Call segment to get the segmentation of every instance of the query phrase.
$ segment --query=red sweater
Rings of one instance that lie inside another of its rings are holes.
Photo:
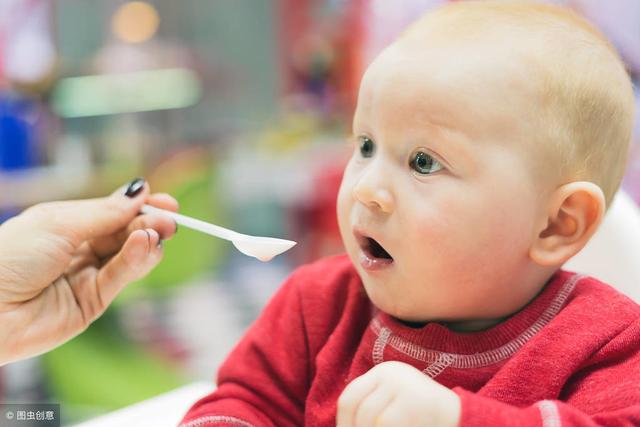
[[[373,307],[366,295],[356,271],[346,255],[322,260],[300,268],[292,274],[220,368],[217,390],[195,403],[184,418],[182,426],[335,426],[336,402],[345,386],[380,362],[394,360],[410,364],[456,392],[461,399],[461,426],[640,426],[640,306],[610,287],[595,279],[559,270],[538,297],[522,310],[502,323],[488,330],[474,333],[456,333],[437,323],[430,323],[421,328],[411,328]]]

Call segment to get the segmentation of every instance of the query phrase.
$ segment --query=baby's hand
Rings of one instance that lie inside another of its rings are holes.
[[[345,389],[338,400],[337,427],[370,427],[402,426],[457,427],[460,416],[460,399],[454,392],[438,383],[415,368],[405,363],[391,361],[379,364],[353,381]]]

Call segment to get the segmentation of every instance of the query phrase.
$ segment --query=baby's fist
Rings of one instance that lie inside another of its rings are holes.
[[[337,427],[385,427],[409,425],[419,427],[457,427],[460,415],[460,402],[458,396],[451,390],[439,384],[414,367],[404,363],[392,361],[381,363],[348,384],[338,400]]]

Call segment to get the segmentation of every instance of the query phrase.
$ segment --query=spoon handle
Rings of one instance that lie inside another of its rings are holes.
[[[238,237],[238,233],[220,226],[209,223],[193,218],[173,212],[148,205],[142,205],[141,212],[144,214],[157,214],[167,216],[173,219],[180,225],[218,237],[227,240],[231,241]]]

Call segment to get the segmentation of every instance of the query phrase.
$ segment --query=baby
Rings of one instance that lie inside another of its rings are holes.
[[[347,253],[302,267],[287,280],[219,370],[217,390],[192,406],[182,426],[505,426],[640,426],[640,307],[599,280],[562,270],[561,266],[587,243],[598,227],[622,178],[633,124],[633,98],[630,80],[616,52],[600,34],[567,9],[521,2],[455,2],[424,17],[408,29],[371,64],[363,77],[353,124],[353,154],[346,169],[338,198],[338,221]]]

